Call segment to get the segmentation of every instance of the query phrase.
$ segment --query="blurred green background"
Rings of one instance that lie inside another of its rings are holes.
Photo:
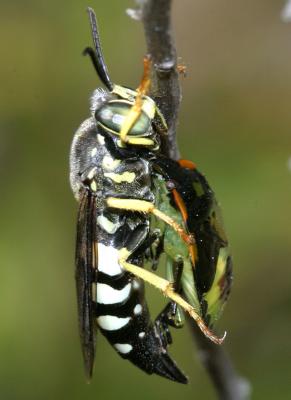
[[[1,86],[0,109],[1,248],[0,291],[0,398],[4,400],[55,400],[64,399],[77,400],[125,398],[129,399],[216,399],[215,394],[206,374],[198,360],[188,330],[175,332],[171,353],[190,378],[189,386],[179,385],[155,376],[148,376],[120,358],[99,334],[95,375],[91,385],[85,384],[77,327],[74,275],[74,250],[76,205],[68,184],[68,152],[74,131],[88,115],[88,98],[99,82],[89,60],[81,56],[82,48],[92,43],[86,10],[87,5],[94,7],[98,17],[105,56],[114,82],[134,87],[139,84],[145,47],[142,26],[125,15],[125,8],[134,6],[133,0],[77,0],[50,1],[40,0],[1,0],[0,21],[1,56],[0,71]],[[241,374],[251,381],[254,399],[291,399],[291,346],[290,341],[291,323],[290,212],[291,178],[291,26],[279,21],[283,0],[194,0],[175,0],[173,10],[178,54],[187,67],[187,78],[182,78],[183,96],[179,124],[179,142],[183,157],[194,160],[207,176],[221,202],[235,264],[235,279],[232,294],[219,328],[228,330],[226,346]],[[156,291],[148,290],[154,316],[161,308],[164,300]]]

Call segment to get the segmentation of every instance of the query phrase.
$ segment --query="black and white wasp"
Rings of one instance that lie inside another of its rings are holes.
[[[187,163],[169,160],[160,153],[161,136],[167,134],[167,125],[155,102],[148,95],[150,61],[145,58],[145,74],[137,91],[111,83],[102,54],[94,10],[88,8],[95,49],[86,48],[84,52],[90,56],[97,72],[106,89],[96,88],[91,99],[91,117],[84,121],[74,136],[70,157],[70,185],[79,204],[77,228],[76,261],[76,277],[80,334],[86,373],[89,379],[92,375],[95,355],[96,333],[98,329],[122,357],[127,359],[149,374],[155,373],[181,383],[187,383],[187,378],[168,354],[167,348],[171,341],[168,325],[177,326],[181,325],[180,315],[185,311],[195,320],[204,334],[217,344],[223,342],[210,331],[212,309],[221,310],[229,292],[231,277],[230,258],[222,258],[220,249],[227,249],[227,241],[221,239],[213,212],[214,197],[206,183],[201,183],[202,175],[197,171],[193,172]],[[163,292],[170,302],[153,324],[150,317],[144,294],[144,282],[148,282]],[[150,260],[156,266],[162,252],[166,252],[168,273],[174,278],[169,281],[144,268],[145,260]],[[195,240],[196,236],[206,243],[201,251]],[[208,262],[211,257],[211,271],[203,275]],[[194,203],[201,208],[194,209],[196,218],[192,218]],[[196,216],[203,209],[200,220]],[[183,189],[184,179],[188,186]],[[207,197],[201,197],[204,190]]]

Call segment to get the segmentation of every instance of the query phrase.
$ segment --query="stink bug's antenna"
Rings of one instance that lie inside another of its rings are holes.
[[[113,84],[110,79],[109,76],[102,52],[99,34],[98,32],[97,21],[95,13],[92,8],[88,7],[87,9],[89,16],[95,50],[90,47],[85,48],[82,55],[89,55],[91,59],[97,73],[100,79],[111,92],[113,89]]]

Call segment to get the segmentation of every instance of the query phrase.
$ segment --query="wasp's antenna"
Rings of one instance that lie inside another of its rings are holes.
[[[107,68],[104,59],[102,52],[99,34],[98,32],[97,21],[95,13],[92,8],[88,7],[87,9],[89,16],[92,31],[92,35],[95,48],[94,50],[90,47],[85,48],[83,52],[84,55],[89,55],[91,59],[97,73],[99,77],[106,87],[111,91],[113,90],[113,84],[109,77]]]

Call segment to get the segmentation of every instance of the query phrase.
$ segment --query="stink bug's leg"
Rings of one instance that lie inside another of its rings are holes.
[[[137,120],[141,113],[143,101],[142,97],[147,94],[150,84],[150,76],[149,78],[150,70],[150,66],[151,62],[149,57],[144,57],[144,71],[141,83],[137,89],[137,93],[135,101],[126,118],[122,125],[120,133],[120,138],[121,142],[126,143],[130,143],[130,139],[127,136],[130,130],[134,124]]]
[[[156,248],[155,254],[152,255],[152,270],[155,271],[157,270],[158,266],[159,259],[164,250],[164,236],[160,236],[159,239],[158,244]],[[151,250],[152,252],[152,247]]]
[[[177,303],[172,301],[166,305],[166,307],[162,311],[157,317],[155,321],[155,325],[159,333],[162,342],[165,348],[166,346],[172,343],[172,337],[169,329],[169,325],[175,328],[181,328],[183,325],[175,320],[177,310]],[[181,278],[183,270],[184,263],[182,257],[178,257],[174,262],[175,278],[173,285],[173,289],[176,293],[180,291],[181,283]]]
[[[146,213],[151,213],[172,227],[180,236],[186,243],[190,245],[195,243],[193,236],[188,234],[183,228],[183,227],[170,217],[156,208],[154,204],[148,201],[141,200],[135,199],[125,199],[109,197],[107,199],[107,203],[108,207],[131,211]]]
[[[225,337],[225,333],[222,338],[218,338],[206,325],[201,317],[192,306],[188,303],[177,293],[173,290],[171,282],[158,276],[153,273],[133,264],[127,262],[128,258],[130,255],[129,251],[125,247],[119,251],[119,264],[127,271],[139,278],[152,285],[158,289],[161,290],[164,295],[182,307],[196,322],[203,334],[216,344],[222,344]]]
[[[151,63],[150,56],[146,55],[143,60],[144,68],[142,80],[138,88],[137,89],[138,94],[141,96],[142,96],[146,95],[149,89],[150,83],[150,71]]]
[[[170,217],[153,206],[153,208],[148,212],[150,212],[158,218],[162,220],[167,224],[171,226],[180,236],[188,245],[192,245],[196,243],[195,242],[194,237],[186,232],[183,227]]]
[[[180,292],[181,286],[181,279],[183,271],[184,264],[183,260],[181,256],[177,256],[175,260],[173,261],[175,274],[175,280],[173,286],[173,287],[176,292]]]

